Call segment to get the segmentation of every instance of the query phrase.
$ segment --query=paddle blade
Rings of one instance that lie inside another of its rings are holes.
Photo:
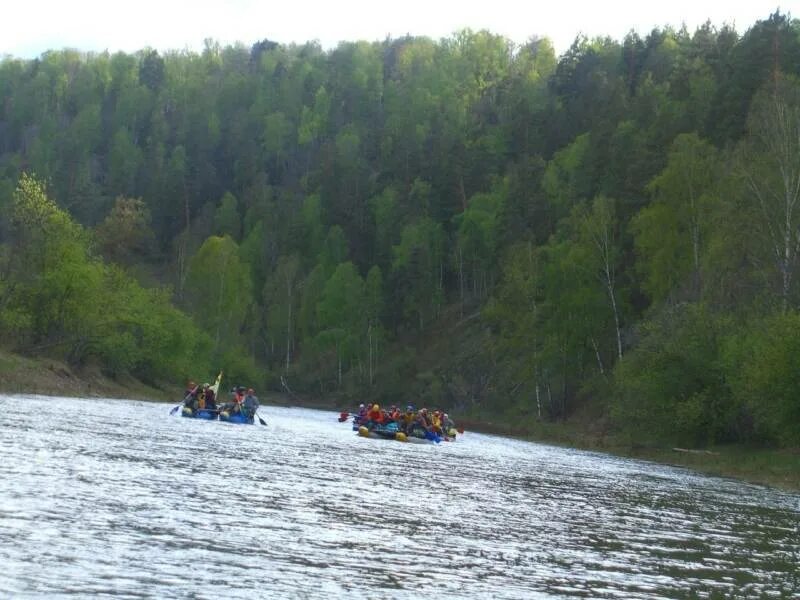
[[[182,405],[183,404],[178,404],[172,409],[171,410],[169,414],[172,415],[174,415],[177,411]]]

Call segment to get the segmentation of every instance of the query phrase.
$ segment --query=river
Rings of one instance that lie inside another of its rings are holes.
[[[645,462],[467,432],[454,443],[419,445],[358,437],[331,412],[263,406],[259,412],[268,424],[248,426],[169,417],[170,405],[134,401],[0,396],[4,416],[0,424],[0,598],[104,597],[125,598],[557,598],[799,597],[800,593],[800,495]]]

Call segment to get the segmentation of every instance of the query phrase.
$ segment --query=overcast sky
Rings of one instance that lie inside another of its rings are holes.
[[[75,48],[80,50],[133,52],[143,48],[200,50],[206,37],[227,45],[238,41],[248,45],[265,38],[284,43],[318,40],[326,49],[343,40],[380,40],[407,34],[444,38],[460,28],[487,29],[521,43],[533,36],[550,37],[558,53],[565,51],[577,34],[608,35],[619,40],[631,29],[644,35],[655,26],[686,24],[690,30],[709,19],[718,26],[728,22],[742,33],[757,20],[766,18],[781,5],[775,0],[674,0],[655,2],[644,0],[574,0],[539,2],[520,0],[393,0],[384,2],[373,0],[278,0],[141,0],[125,2],[110,0],[12,0],[3,3],[0,25],[0,54],[32,59],[48,49]],[[793,4],[783,0],[782,13]]]

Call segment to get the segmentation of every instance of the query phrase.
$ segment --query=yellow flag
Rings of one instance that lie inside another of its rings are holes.
[[[220,372],[215,382],[210,388],[214,393],[215,397],[218,396],[218,392],[223,374]]]

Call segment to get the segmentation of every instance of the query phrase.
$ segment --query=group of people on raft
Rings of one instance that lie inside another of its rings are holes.
[[[194,412],[201,410],[220,413],[226,412],[230,415],[241,413],[249,420],[253,420],[259,405],[258,399],[253,388],[246,388],[242,386],[236,386],[230,391],[231,396],[230,400],[218,406],[214,387],[207,383],[200,386],[190,381],[185,392],[184,405]]]
[[[360,404],[358,413],[354,417],[354,423],[366,427],[370,430],[385,427],[391,423],[396,423],[399,431],[408,435],[413,435],[418,432],[438,435],[446,440],[450,437],[454,436],[455,424],[446,413],[440,410],[436,410],[429,412],[427,408],[416,410],[411,405],[407,406],[405,412],[401,411],[397,406],[392,405],[389,410],[382,410],[378,404],[368,405]]]

